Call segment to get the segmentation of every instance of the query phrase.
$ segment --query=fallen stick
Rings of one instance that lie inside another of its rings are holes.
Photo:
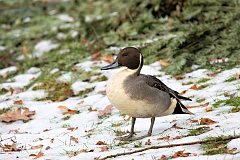
[[[212,137],[212,139],[208,139],[192,142],[183,143],[177,144],[171,144],[160,146],[153,146],[137,150],[129,152],[120,153],[106,156],[106,157],[101,158],[97,158],[97,160],[105,160],[109,158],[113,158],[125,155],[128,155],[141,152],[152,149],[168,148],[172,147],[188,145],[200,144],[208,142],[216,141],[216,139],[214,139],[219,137]],[[224,137],[220,140],[229,140],[233,139],[240,138],[240,135],[235,135],[237,136],[230,136]]]

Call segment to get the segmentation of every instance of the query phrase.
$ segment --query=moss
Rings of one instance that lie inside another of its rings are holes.
[[[201,127],[194,129],[190,129],[188,135],[186,136],[197,136],[201,134],[205,133],[211,130],[210,127]]]
[[[210,80],[209,78],[204,78],[200,79],[200,80],[196,82],[197,84],[206,82]]]
[[[240,106],[239,108],[240,104],[239,106],[236,106],[231,109],[232,114],[233,113],[240,112]]]
[[[108,78],[106,76],[102,75],[95,78],[95,79],[90,82],[99,82],[108,80]]]
[[[208,142],[201,144],[201,148],[206,152],[203,154],[207,155],[211,155],[222,154],[228,153],[228,150],[226,144],[231,141],[231,139],[227,140],[223,140],[224,136],[220,136],[222,137],[210,137],[208,138],[209,142]]]
[[[3,88],[1,89],[0,90],[0,95],[6,94],[8,91],[7,89]]]
[[[73,92],[71,88],[71,83],[67,82],[63,82],[59,81],[56,80],[57,77],[54,77],[57,75],[49,75],[45,77],[44,76],[42,80],[38,79],[41,83],[33,88],[33,90],[37,90],[41,89],[46,91],[47,93],[47,97],[42,100],[62,101],[65,100],[69,97],[73,96]]]
[[[124,122],[119,122],[115,123],[112,123],[111,126],[114,127],[118,127],[124,124],[122,123]]]
[[[231,82],[237,80],[235,76],[233,76],[229,78],[224,81],[225,82]]]
[[[76,95],[74,96],[78,96],[83,97],[87,96],[87,94],[93,91],[94,91],[95,87],[90,87],[92,88],[86,88],[86,89],[81,91]]]
[[[66,116],[61,119],[65,120],[68,120],[72,117],[68,116]]]
[[[230,98],[225,100],[221,100],[214,103],[213,106],[217,108],[218,107],[223,104],[226,105],[237,107],[239,107],[240,105],[240,97],[232,97],[234,98]]]
[[[200,90],[205,88],[209,86],[209,84],[204,84],[202,85],[201,85],[197,88]]]
[[[196,102],[200,103],[206,100],[205,99],[205,98],[198,98],[197,97]]]
[[[114,130],[115,136],[121,136],[125,134],[126,133],[120,130]]]
[[[189,85],[195,83],[191,81],[188,82],[182,84],[185,85]]]

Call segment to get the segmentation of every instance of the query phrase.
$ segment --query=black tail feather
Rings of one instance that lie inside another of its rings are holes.
[[[193,101],[189,98],[185,97],[178,94],[177,97],[180,99],[184,100]]]

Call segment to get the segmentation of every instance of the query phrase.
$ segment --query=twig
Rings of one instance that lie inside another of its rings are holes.
[[[191,142],[176,144],[171,144],[159,146],[153,146],[137,150],[129,152],[120,153],[106,156],[106,157],[96,159],[99,160],[105,160],[109,158],[113,158],[125,155],[128,155],[141,152],[152,149],[168,148],[172,147],[181,146],[188,145],[201,144],[203,143],[215,141],[217,139],[207,139],[203,140]],[[240,138],[240,135],[235,135],[237,136],[232,136],[224,137],[220,140],[229,140],[233,139]],[[213,137],[216,138],[218,137]]]

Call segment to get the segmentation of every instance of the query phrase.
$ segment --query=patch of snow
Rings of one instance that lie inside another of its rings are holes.
[[[0,51],[4,51],[6,48],[6,47],[0,45]]]
[[[74,20],[72,17],[66,14],[62,14],[57,16],[61,21],[66,22],[73,22]]]
[[[15,66],[10,66],[12,67],[8,67],[0,70],[0,76],[5,77],[6,77],[11,74],[16,72],[17,71],[17,67]]]
[[[60,71],[59,70],[58,68],[54,68],[54,69],[50,71],[50,74],[54,74]]]
[[[72,78],[73,73],[71,72],[67,72],[69,73],[66,73],[62,75],[57,79],[60,81],[65,82],[69,82],[73,79]]]
[[[56,48],[60,45],[59,44],[55,44],[50,40],[42,40],[44,41],[40,41],[39,44],[38,42],[34,48],[33,57],[40,57],[45,53],[51,51],[51,50]]]
[[[74,92],[74,94],[77,94],[81,91],[83,91],[89,88],[92,88],[93,86],[91,83],[79,81],[77,81],[72,84],[72,88]]]

